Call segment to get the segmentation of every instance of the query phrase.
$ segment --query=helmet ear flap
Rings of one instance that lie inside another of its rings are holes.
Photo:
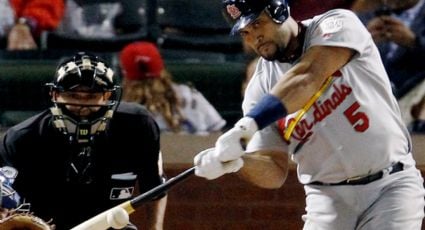
[[[283,23],[289,16],[290,15],[289,8],[287,1],[288,0],[270,0],[270,2],[267,6],[265,10],[274,21],[278,23]]]

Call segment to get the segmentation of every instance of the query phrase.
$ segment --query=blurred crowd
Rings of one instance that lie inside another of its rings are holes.
[[[370,32],[379,50],[392,85],[394,94],[399,101],[402,114],[406,124],[413,133],[425,133],[425,84],[423,80],[425,75],[425,68],[422,63],[425,46],[425,13],[424,0],[339,0],[333,1],[289,0],[291,16],[298,20],[304,20],[332,9],[339,8],[351,9],[356,13]],[[0,0],[0,46],[9,51],[30,50],[39,50],[43,34],[50,33],[67,34],[84,38],[112,38],[119,35],[135,33],[139,28],[147,25],[146,3],[142,1],[109,1],[51,0]],[[255,59],[256,55],[244,46],[243,52],[247,54],[247,60]],[[156,41],[151,41],[154,45]]]

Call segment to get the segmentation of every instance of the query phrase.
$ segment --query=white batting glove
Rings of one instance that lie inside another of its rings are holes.
[[[242,157],[245,153],[244,147],[259,128],[253,119],[249,117],[244,117],[236,123],[234,127],[219,137],[217,141],[214,149],[208,149],[200,153],[195,157],[194,162],[197,167],[195,170],[196,175],[210,179],[214,179],[227,173],[237,172],[243,165]]]
[[[215,179],[225,174],[230,173],[237,172],[243,165],[243,161],[241,157],[235,160],[224,162],[220,161],[216,156],[215,148],[211,148],[203,151],[196,155],[194,159],[194,164],[196,165],[195,170],[195,175],[200,176],[198,177],[203,177],[209,180]]]
[[[216,149],[216,154],[220,161],[224,161],[223,162],[237,159],[245,154],[245,149],[246,145],[251,138],[258,129],[256,122],[252,118],[248,117],[244,117],[237,122],[234,127],[219,137],[215,145]]]

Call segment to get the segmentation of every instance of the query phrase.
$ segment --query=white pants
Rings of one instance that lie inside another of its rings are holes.
[[[304,187],[306,194],[306,214],[302,216],[305,223],[303,230],[398,230],[402,229],[411,230],[421,230],[422,220],[424,216],[424,200],[425,192],[422,178],[419,171],[414,166],[404,170],[384,177],[378,180],[365,185],[327,186],[306,185]]]

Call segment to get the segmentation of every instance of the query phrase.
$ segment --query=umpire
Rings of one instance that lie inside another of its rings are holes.
[[[31,204],[31,211],[45,219],[52,219],[58,229],[69,229],[105,210],[132,198],[138,190],[144,192],[162,183],[164,179],[160,151],[160,138],[158,126],[143,107],[137,104],[119,103],[120,95],[120,87],[115,83],[113,72],[102,59],[90,54],[79,53],[58,65],[54,81],[48,84],[53,106],[13,127],[8,130],[0,147],[1,165],[13,166],[19,171],[13,186],[25,201]],[[161,229],[166,205],[166,194],[145,205],[148,222],[142,229]],[[126,229],[134,229],[137,227],[129,225]]]

